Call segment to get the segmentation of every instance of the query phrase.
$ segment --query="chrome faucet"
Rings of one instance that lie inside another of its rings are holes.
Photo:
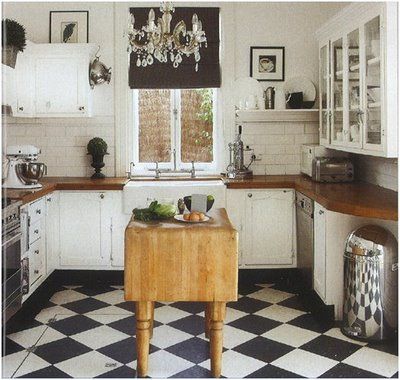
[[[173,170],[175,171],[177,170],[176,155],[176,149],[173,149],[172,153],[173,159],[173,163],[174,167]]]
[[[155,176],[156,179],[160,178],[161,169],[160,171],[159,166],[159,165],[158,161],[156,161]]]
[[[191,177],[191,178],[195,178],[195,170],[194,161],[191,161],[192,167],[190,171]]]
[[[135,165],[133,161],[131,163],[130,161],[129,167],[129,171],[126,172],[127,176],[128,179],[132,179],[134,167]]]

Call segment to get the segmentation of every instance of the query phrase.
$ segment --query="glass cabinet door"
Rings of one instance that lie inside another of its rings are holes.
[[[319,58],[320,62],[319,66],[320,70],[320,76],[319,80],[320,84],[320,144],[329,144],[329,129],[330,111],[329,96],[328,98],[329,90],[329,49],[328,45],[325,45],[320,48],[320,54]]]
[[[363,124],[363,113],[361,100],[360,57],[360,33],[358,28],[347,35],[346,54],[346,59],[345,63],[346,73],[345,77],[347,93],[345,104],[346,104],[345,129],[345,139],[348,144],[360,147],[361,143]]]
[[[343,145],[344,138],[343,127],[343,79],[344,69],[343,64],[344,60],[343,53],[343,39],[341,38],[332,43],[331,47],[332,51],[331,57],[332,61],[332,67],[331,94],[332,104],[331,133],[331,143],[338,145]]]
[[[365,73],[364,96],[365,129],[364,138],[364,144],[367,149],[381,150],[383,146],[382,140],[381,105],[381,87],[382,83],[381,70],[381,50],[380,15],[373,19],[364,25],[364,44],[365,48],[364,55],[364,69]]]

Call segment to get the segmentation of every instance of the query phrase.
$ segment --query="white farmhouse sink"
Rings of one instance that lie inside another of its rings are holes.
[[[146,181],[134,180],[128,182],[123,189],[123,209],[125,214],[131,214],[133,209],[137,207],[142,208],[147,207],[153,200],[157,200],[161,202],[172,202],[176,205],[179,198],[194,194],[201,194],[212,195],[215,200],[214,207],[225,207],[225,198],[226,188],[224,184],[221,180],[192,181]]]

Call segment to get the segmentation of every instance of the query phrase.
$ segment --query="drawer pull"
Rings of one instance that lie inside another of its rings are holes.
[[[35,254],[39,254],[39,250],[35,250],[34,252]]]
[[[251,198],[252,197],[252,193],[248,193],[248,197]]]
[[[322,215],[324,214],[324,211],[323,210],[319,210],[319,214]]]
[[[41,210],[39,209],[37,209],[36,212],[37,214],[41,214]]]
[[[39,232],[38,228],[37,230],[36,228],[34,231],[35,234],[38,234]]]
[[[84,106],[80,106],[79,109],[81,111],[82,111],[86,108]]]
[[[38,274],[39,272],[39,270],[34,270],[34,274]]]
[[[104,199],[104,194],[101,194],[100,197],[102,199]]]

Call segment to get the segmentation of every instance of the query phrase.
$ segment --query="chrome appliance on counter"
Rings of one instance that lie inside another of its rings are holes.
[[[40,153],[41,153],[40,149],[31,145],[21,145],[17,146],[9,146],[6,150],[6,156],[8,160],[7,169],[7,175],[2,188],[25,189],[41,188],[43,186],[38,182],[47,171],[47,166],[43,163],[36,162]]]
[[[298,250],[297,266],[302,280],[306,290],[310,290],[313,289],[314,246],[313,237],[314,224],[313,220],[314,206],[314,201],[303,194],[299,192],[296,192],[296,215],[297,237],[297,252]]]
[[[229,164],[226,169],[226,176],[229,178],[235,178],[239,179],[250,178],[253,176],[253,171],[249,169],[251,165],[254,161],[256,157],[255,157],[253,149],[248,148],[244,148],[243,142],[241,138],[242,131],[242,127],[240,124],[238,127],[238,133],[234,142],[228,144],[230,156],[230,160]],[[247,151],[253,152],[251,159],[247,167],[244,163],[244,152]]]
[[[22,301],[22,281],[21,258],[21,234],[20,207],[22,202],[18,201],[14,201],[8,198],[2,198],[2,306],[3,304],[2,314],[4,323],[20,309]]]
[[[312,179],[317,182],[337,183],[348,182],[353,181],[354,177],[354,170],[353,163],[349,159],[341,157],[318,157],[313,159],[312,166]]]

